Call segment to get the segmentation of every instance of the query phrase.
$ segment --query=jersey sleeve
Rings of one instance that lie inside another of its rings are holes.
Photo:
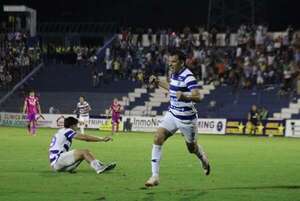
[[[200,88],[198,83],[194,76],[192,75],[188,75],[184,81],[184,82],[186,85],[186,86],[190,91],[194,89],[198,89]]]
[[[67,139],[68,141],[69,139],[69,141],[73,139],[73,138],[76,134],[76,132],[72,130],[69,131],[64,134]]]

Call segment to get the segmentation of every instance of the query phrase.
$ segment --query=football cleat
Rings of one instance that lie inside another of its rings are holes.
[[[210,173],[211,168],[209,162],[209,161],[205,153],[203,153],[201,163],[202,161],[202,167],[206,176],[208,176]]]
[[[148,187],[153,187],[158,185],[159,183],[159,177],[157,176],[153,176],[151,177],[146,181],[145,186]]]
[[[109,171],[115,168],[116,167],[116,163],[114,162],[106,165],[102,165],[100,169],[98,171],[97,169],[97,174],[100,174],[106,171]]]

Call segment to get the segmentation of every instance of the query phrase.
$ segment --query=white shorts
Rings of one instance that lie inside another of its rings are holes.
[[[197,122],[197,118],[188,122],[179,120],[179,119],[175,117],[169,112],[167,112],[164,117],[162,121],[159,126],[159,127],[164,128],[170,132],[172,134],[173,134],[179,129],[182,134],[184,137],[186,142],[190,143],[198,141],[197,140],[198,135]]]
[[[74,150],[70,150],[72,151],[65,152],[61,154],[56,162],[52,167],[55,171],[71,171],[78,167],[82,160],[75,161]]]
[[[81,116],[80,114],[79,118],[79,122],[82,122],[86,125],[88,125],[89,121],[89,116]]]

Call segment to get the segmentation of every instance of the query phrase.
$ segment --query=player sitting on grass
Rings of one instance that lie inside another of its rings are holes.
[[[71,172],[77,168],[83,160],[86,160],[90,165],[96,172],[98,174],[102,173],[102,172],[114,169],[116,165],[116,163],[105,164],[95,158],[89,150],[85,149],[78,149],[70,150],[72,142],[72,139],[75,139],[90,142],[105,142],[112,141],[112,137],[99,137],[87,135],[84,135],[80,133],[76,133],[78,121],[75,117],[69,117],[64,120],[64,128],[60,129],[52,138],[49,150],[49,154],[50,164],[53,170],[61,172]]]

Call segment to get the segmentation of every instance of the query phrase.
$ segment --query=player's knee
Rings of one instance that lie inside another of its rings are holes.
[[[89,149],[84,149],[84,153],[87,154],[91,153],[90,152]]]
[[[195,153],[195,151],[193,147],[188,147],[189,154],[190,153],[192,154]]]
[[[80,150],[79,150],[82,155],[85,155],[90,153],[91,152],[87,149],[82,149]]]
[[[154,144],[158,145],[162,145],[164,141],[164,135],[160,133],[156,133],[154,137]]]
[[[193,144],[189,144],[188,143],[187,148],[189,152],[190,153],[192,154],[196,153],[197,149],[196,148]]]

